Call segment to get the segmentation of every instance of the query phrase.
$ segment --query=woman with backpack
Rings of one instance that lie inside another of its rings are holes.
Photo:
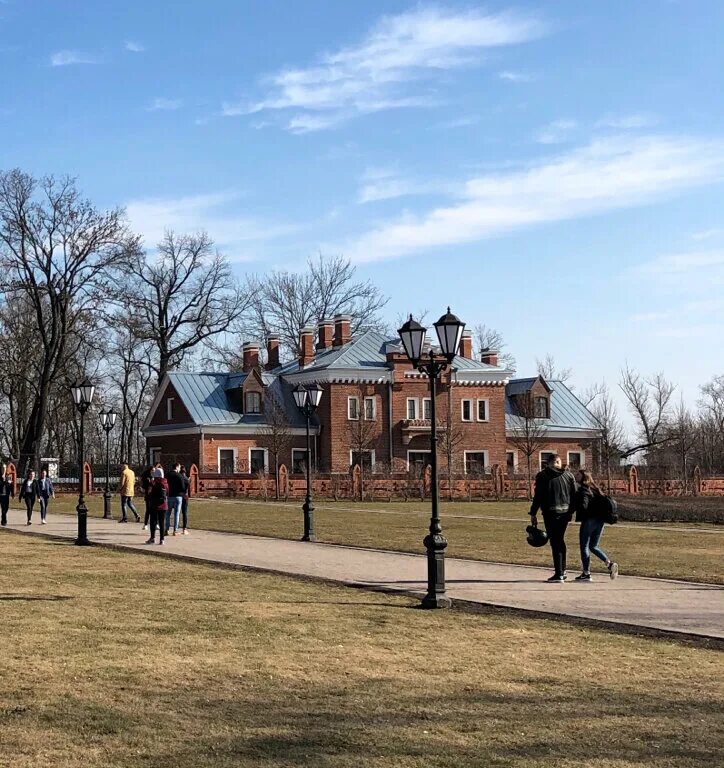
[[[165,527],[165,519],[168,506],[169,487],[162,468],[156,467],[152,472],[151,483],[148,495],[148,500],[150,515],[150,536],[145,544],[155,544],[155,539],[156,527],[159,531],[159,545],[164,545]]]
[[[601,503],[605,498],[595,482],[591,473],[585,470],[579,470],[578,487],[575,497],[576,520],[581,523],[580,530],[580,543],[582,567],[582,573],[574,580],[580,582],[589,582],[593,580],[590,571],[590,559],[592,553],[605,563],[611,579],[615,579],[619,571],[618,564],[610,560],[606,554],[600,547],[600,541],[605,524],[605,504]]]

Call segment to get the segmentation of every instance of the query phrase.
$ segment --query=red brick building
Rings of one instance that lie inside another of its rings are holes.
[[[284,444],[278,458],[293,473],[302,472],[306,458],[304,421],[293,401],[292,390],[299,384],[319,384],[324,392],[312,425],[312,464],[321,472],[346,472],[357,462],[369,469],[401,472],[422,470],[429,460],[430,404],[428,379],[412,368],[399,343],[371,330],[351,339],[349,316],[340,316],[301,330],[299,359],[281,364],[278,336],[267,338],[266,363],[261,366],[258,345],[245,343],[241,374],[170,372],[162,381],[144,426],[150,459],[196,464],[203,473],[250,474],[274,470],[274,448]],[[471,334],[465,333],[458,354],[439,384],[437,404],[440,467],[445,468],[451,457],[454,473],[483,473],[496,463],[513,471],[524,468],[525,458],[509,438],[520,425],[519,398],[532,397],[537,406],[536,421],[546,428],[533,460],[537,467],[549,451],[561,452],[572,465],[591,464],[591,446],[598,436],[596,424],[589,412],[561,382],[546,382],[539,378],[510,380],[510,372],[498,365],[497,354],[490,350],[474,359]]]

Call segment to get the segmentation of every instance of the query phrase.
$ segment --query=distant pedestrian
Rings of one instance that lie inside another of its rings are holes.
[[[159,532],[159,544],[164,545],[165,529],[165,520],[168,509],[168,493],[169,487],[162,468],[157,467],[152,470],[152,480],[148,496],[150,509],[150,536],[146,543],[151,544],[155,543],[155,535],[157,527]]]
[[[532,525],[537,526],[537,511],[541,510],[546,531],[551,547],[555,574],[546,581],[551,582],[564,582],[567,578],[565,532],[572,517],[576,484],[575,479],[571,472],[563,466],[561,456],[554,454],[549,457],[547,466],[536,476],[534,498],[529,512]]]
[[[27,516],[27,525],[32,525],[32,516],[35,503],[39,495],[39,488],[37,479],[35,479],[35,470],[29,470],[24,481],[22,483],[19,495],[19,499],[25,503]]]
[[[165,534],[168,535],[171,528],[171,520],[173,520],[172,536],[176,536],[179,528],[179,517],[182,509],[183,497],[187,487],[185,478],[180,473],[181,465],[177,462],[173,466],[167,477],[169,489],[168,509],[166,517],[166,527]]]
[[[38,482],[38,486],[39,492],[38,497],[41,520],[41,525],[46,525],[47,512],[50,499],[55,497],[53,484],[46,470],[41,470],[41,476]]]
[[[127,509],[131,510],[135,517],[136,522],[140,522],[140,517],[133,501],[135,493],[135,473],[130,468],[127,462],[122,462],[122,469],[120,486],[121,506],[121,514],[120,523],[124,523],[128,522],[127,513]]]
[[[14,497],[14,485],[12,476],[8,473],[6,465],[0,465],[0,525],[7,526],[7,515],[9,507],[10,499]]]
[[[153,467],[149,466],[141,475],[140,482],[141,488],[143,492],[145,506],[145,510],[143,530],[147,530],[149,525],[150,513],[150,506],[149,495],[152,482],[152,477]]]
[[[580,532],[580,543],[582,567],[582,573],[574,580],[584,582],[591,582],[590,561],[592,553],[603,562],[608,570],[610,578],[614,579],[618,576],[619,568],[618,564],[610,560],[607,555],[599,546],[605,524],[603,506],[596,501],[603,497],[600,489],[596,484],[591,473],[582,469],[579,473],[579,487],[575,497],[576,520],[581,523]]]
[[[183,535],[188,535],[188,513],[190,490],[190,483],[185,466],[181,465],[180,472],[185,481],[185,492],[182,499],[182,505],[181,509],[182,517],[182,531]]]

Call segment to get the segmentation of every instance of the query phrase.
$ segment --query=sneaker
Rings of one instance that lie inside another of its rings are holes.
[[[187,529],[183,529],[183,535],[189,535],[189,531]]]
[[[164,545],[164,540],[163,538],[159,540],[158,544],[160,545]]]
[[[155,539],[154,538],[150,538],[144,543],[147,544],[153,544],[155,543]]]
[[[592,577],[590,573],[581,573],[579,576],[575,577],[575,581],[578,582],[592,582]]]
[[[32,524],[32,523],[29,519],[27,522],[27,526],[33,525]]]
[[[136,515],[135,517],[135,521],[136,523],[140,523],[141,519],[140,516]]]
[[[125,518],[122,518],[118,520],[118,523],[126,523],[129,521]]]
[[[173,536],[176,536],[177,534],[177,530],[173,530],[172,533]]]
[[[142,530],[148,530],[148,525],[144,524]]]
[[[41,525],[46,525],[46,521],[45,519],[41,519]]]
[[[548,584],[549,583],[563,583],[565,580],[565,576],[556,574],[547,579]]]
[[[610,578],[612,580],[616,579],[619,573],[619,567],[617,563],[611,562],[608,567]]]

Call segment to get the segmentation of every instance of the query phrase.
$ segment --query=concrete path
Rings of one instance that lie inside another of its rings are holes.
[[[603,575],[597,575],[593,583],[546,584],[550,569],[449,558],[446,562],[447,594],[454,600],[561,615],[724,640],[724,587],[670,580],[622,576],[613,582]],[[425,593],[426,563],[424,556],[327,544],[311,543],[229,533],[193,530],[189,536],[167,537],[164,547],[144,544],[148,534],[137,524],[89,518],[89,537],[94,543],[246,567],[285,574],[312,577],[358,586],[416,594]],[[24,512],[11,509],[8,528],[25,533],[75,539],[76,517],[68,515],[49,515],[49,524],[42,526],[36,520],[31,527],[24,524]]]

